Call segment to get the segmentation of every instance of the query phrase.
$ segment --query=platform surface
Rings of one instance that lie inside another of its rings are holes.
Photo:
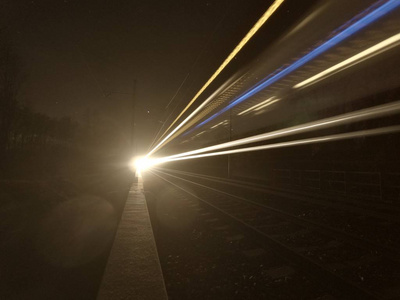
[[[168,299],[165,287],[154,238],[146,202],[142,189],[141,177],[138,182],[133,184],[130,190],[110,255],[99,291],[97,299],[155,299],[159,300]]]

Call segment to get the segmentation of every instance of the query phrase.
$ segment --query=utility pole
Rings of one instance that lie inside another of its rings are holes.
[[[135,133],[135,113],[136,95],[136,85],[137,83],[135,78],[133,85],[132,100],[131,123],[130,142],[130,147],[133,155],[134,153],[135,155],[136,150],[135,152],[136,145],[134,141]]]

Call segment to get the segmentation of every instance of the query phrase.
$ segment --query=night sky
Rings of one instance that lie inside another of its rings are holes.
[[[8,28],[22,61],[24,78],[18,99],[35,110],[56,117],[69,116],[78,121],[84,120],[89,112],[105,113],[114,119],[129,115],[135,79],[137,83],[135,92],[137,129],[141,132],[147,127],[146,136],[153,136],[162,122],[175,105],[184,106],[218,67],[224,59],[273,1],[257,0],[244,1],[238,0],[193,0],[189,1],[131,0],[120,1],[90,0],[0,0],[2,26]],[[307,6],[304,2],[298,13],[292,0],[286,2],[263,31],[268,32],[263,42],[265,46],[287,29],[294,18],[290,14],[300,15]],[[247,61],[251,59],[251,45],[248,45]],[[175,97],[168,110],[164,109],[176,93]],[[316,1],[306,1],[307,5]],[[253,49],[266,48],[257,46]]]

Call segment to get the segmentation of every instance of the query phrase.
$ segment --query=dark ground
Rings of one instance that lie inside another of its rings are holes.
[[[326,288],[311,280],[303,273],[296,269],[274,253],[260,246],[254,239],[250,239],[242,232],[233,226],[223,222],[215,215],[204,208],[195,199],[191,199],[188,195],[152,176],[147,176],[144,181],[147,201],[169,299],[242,299],[315,299],[324,300],[337,299]]]
[[[132,175],[119,156],[110,157],[74,152],[60,148],[45,152],[41,151],[9,155],[7,160],[2,162],[0,186],[0,299],[95,299],[112,244],[116,229],[126,198]]]

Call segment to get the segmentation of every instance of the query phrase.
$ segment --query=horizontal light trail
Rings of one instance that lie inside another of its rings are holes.
[[[198,136],[206,132],[207,131],[203,131],[199,133],[195,136]]]
[[[221,125],[225,125],[228,124],[228,120],[225,120],[211,127],[211,129],[215,128]]]
[[[275,100],[274,100],[259,107],[254,110],[257,111],[258,111],[265,108],[266,107],[271,105],[281,100],[282,99],[277,99]]]
[[[323,53],[374,22],[399,6],[400,6],[400,0],[389,0],[375,9],[371,12],[346,28],[295,62],[282,70],[278,69],[272,73],[254,87],[247,91],[218,112],[208,118],[194,127],[191,131],[192,131],[200,127],[226,112],[235,106],[269,86],[291,73]],[[384,2],[378,0],[378,4]],[[357,16],[364,14],[366,12],[363,12]]]
[[[165,160],[181,157],[202,153],[219,150],[221,149],[234,147],[246,144],[264,141],[275,138],[288,136],[290,135],[304,133],[312,131],[330,128],[336,126],[344,125],[361,121],[392,115],[400,112],[400,101],[396,101],[388,104],[381,105],[352,112],[333,117],[328,118],[279,130],[261,134],[245,138],[224,143],[186,152],[166,157]]]
[[[285,0],[275,0],[274,2],[267,10],[250,30],[246,35],[234,49],[210,78],[203,86],[193,98],[189,103],[182,111],[165,132],[167,132],[179,119],[196,100],[225,68],[231,61],[241,50],[254,35],[263,25],[270,17],[279,7]],[[150,153],[152,153],[167,139],[165,139],[157,145]]]
[[[251,107],[239,113],[238,114],[238,115],[242,115],[253,110],[258,107],[270,102],[271,101],[276,97],[274,96],[271,97],[266,100]]]
[[[194,155],[175,158],[169,159],[164,160],[164,159],[159,160],[156,164],[175,161],[209,157],[241,153],[258,151],[279,148],[304,145],[316,143],[329,142],[360,137],[364,137],[378,135],[400,132],[400,125],[392,126],[374,129],[357,131],[353,132],[331,135],[314,138],[305,139],[286,142],[272,144],[266,145],[243,148],[231,150]]]
[[[302,82],[295,85],[294,88],[298,88],[306,86],[316,82],[329,76],[353,66],[363,61],[390,49],[398,45],[398,43],[400,40],[400,33],[393,36],[365,50],[337,64],[317,74]]]

